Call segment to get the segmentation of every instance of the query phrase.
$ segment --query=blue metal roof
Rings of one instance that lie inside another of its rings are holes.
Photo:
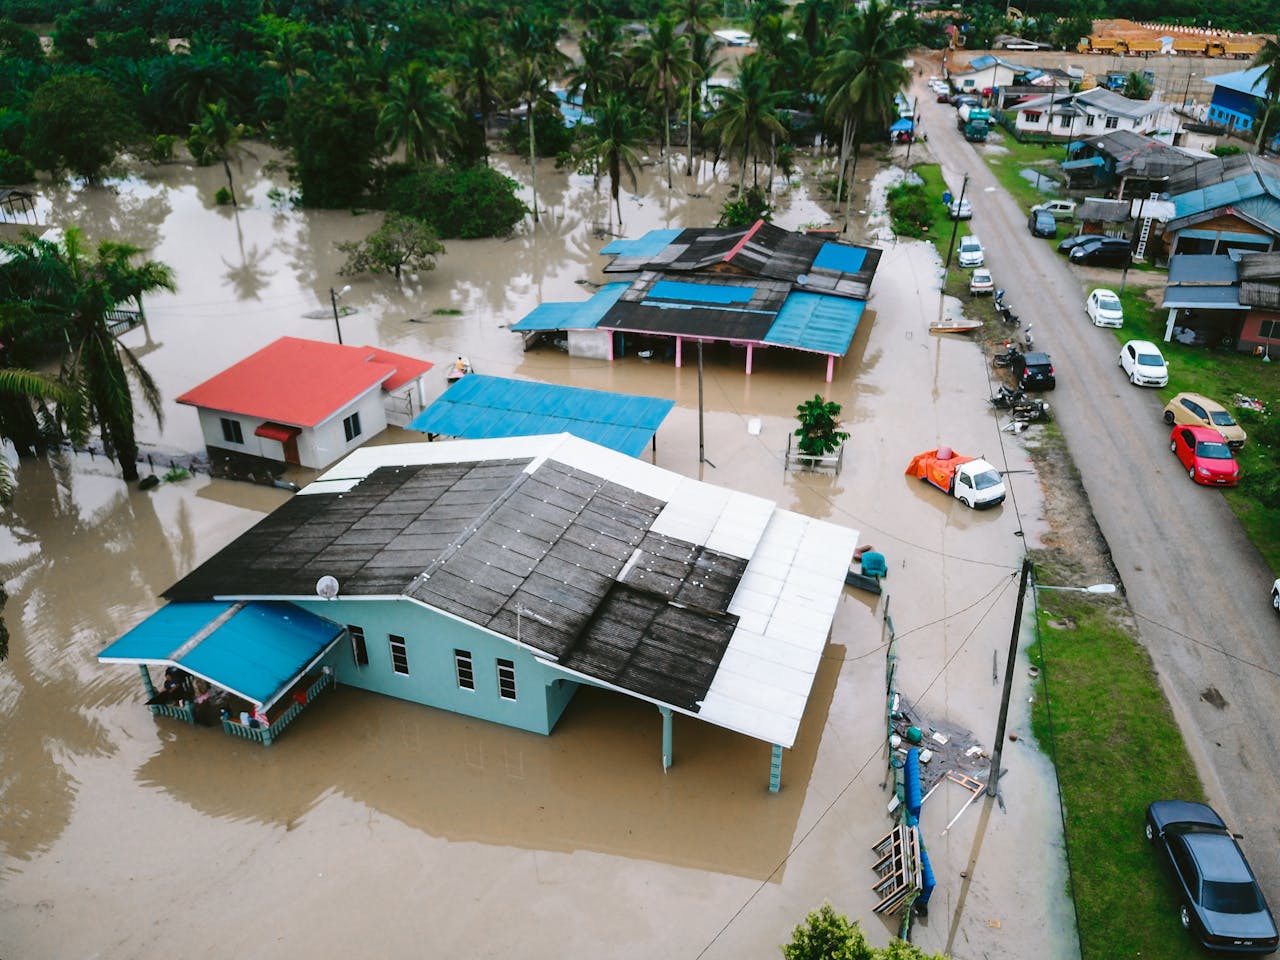
[[[1178,254],[1170,258],[1168,270],[1168,284],[1173,287],[1182,284],[1228,286],[1237,283],[1237,265],[1228,255]],[[1216,231],[1182,231],[1179,236],[1197,236],[1202,234],[1209,238],[1216,238]]]
[[[216,603],[173,603],[161,609],[98,654],[99,662],[173,665],[260,706],[267,705],[340,638],[345,628],[290,603],[278,602]]]
[[[1245,94],[1265,99],[1265,84],[1264,75],[1266,67],[1255,67],[1241,71],[1221,74],[1205,78],[1206,83]]]
[[[604,285],[590,300],[579,302],[542,303],[522,319],[511,326],[511,330],[519,332],[579,329],[594,329],[602,318],[630,286],[629,282],[615,282]]]
[[[600,250],[601,254],[621,256],[653,257],[660,253],[682,233],[683,229],[656,229],[648,232],[640,238],[634,239],[621,238],[613,241]]]
[[[1274,197],[1280,197],[1280,183],[1273,178],[1249,171],[1235,178],[1177,195],[1173,199],[1177,218],[1191,216],[1209,210],[1240,203],[1245,200],[1268,194]]]
[[[864,301],[840,298],[810,293],[792,293],[785,301],[763,342],[824,353],[842,355],[847,352],[866,305]]]
[[[686,301],[726,305],[750,302],[756,290],[755,286],[734,284],[720,284],[692,283],[668,280],[659,280],[653,284],[645,299]]]
[[[409,429],[459,438],[482,439],[560,433],[567,433],[632,456],[642,453],[675,402],[670,400],[472,374],[458,379],[440,398],[410,422]]]
[[[812,268],[825,269],[848,273],[855,273],[861,270],[866,259],[867,252],[865,248],[853,247],[838,243],[824,242],[813,262]]]
[[[1099,167],[1103,166],[1105,162],[1103,157],[1095,156],[1078,160],[1066,161],[1061,164],[1061,169],[1066,170],[1083,169],[1091,167]]]

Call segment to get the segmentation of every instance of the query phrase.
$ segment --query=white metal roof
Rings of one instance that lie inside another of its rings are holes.
[[[301,492],[305,494],[346,490],[379,467],[532,458],[531,471],[547,458],[576,467],[663,501],[665,505],[650,530],[748,560],[747,566],[728,609],[740,619],[697,716],[706,721],[786,748],[793,745],[843,589],[859,532],[779,508],[772,501],[694,480],[567,434],[526,437],[368,446],[355,451]]]

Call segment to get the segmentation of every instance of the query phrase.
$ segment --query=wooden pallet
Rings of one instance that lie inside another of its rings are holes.
[[[872,848],[879,858],[873,866],[878,878],[871,889],[882,898],[873,908],[875,912],[893,914],[902,907],[910,895],[919,891],[921,874],[918,831],[914,826],[898,825]]]

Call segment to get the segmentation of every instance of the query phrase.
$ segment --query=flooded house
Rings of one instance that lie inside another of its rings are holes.
[[[139,665],[154,709],[195,723],[192,701],[211,691],[229,702],[217,714],[226,733],[268,744],[334,682],[541,734],[550,734],[580,687],[589,686],[650,703],[661,717],[663,765],[673,762],[673,714],[685,715],[771,744],[770,789],[780,785],[782,751],[794,744],[837,608],[858,535],[854,530],[782,509],[771,501],[691,479],[569,434],[362,447],[163,593],[170,604],[100,653],[99,661]],[[199,682],[191,692],[155,694],[149,667],[180,671]]]
[[[569,355],[611,360],[631,349],[668,349],[680,368],[686,343],[723,342],[745,350],[745,373],[751,374],[756,350],[775,347],[826,356],[826,382],[832,382],[835,360],[847,354],[865,308],[882,251],[839,241],[832,237],[787,230],[760,220],[748,228],[653,229],[639,238],[614,240],[600,252],[613,257],[603,272],[618,279],[604,284],[590,300],[576,303],[542,303],[510,328],[524,335],[526,350],[546,336],[562,333]]]
[[[404,425],[424,407],[423,375],[434,366],[429,362],[369,346],[350,346],[284,336],[178,397],[176,402],[196,407],[208,453],[215,462],[231,460],[241,467],[294,465],[322,470],[390,425]]]

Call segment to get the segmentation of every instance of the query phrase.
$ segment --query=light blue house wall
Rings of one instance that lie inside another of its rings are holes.
[[[297,602],[300,607],[341,624],[363,628],[368,665],[356,665],[351,642],[345,638],[336,650],[336,674],[339,683],[542,734],[549,734],[579,686],[525,650],[493,634],[407,600],[338,600]],[[514,663],[516,700],[500,697],[497,662],[500,658]],[[459,686],[454,650],[470,652],[476,689],[470,691]],[[390,635],[404,637],[408,663],[407,676],[393,671]]]

